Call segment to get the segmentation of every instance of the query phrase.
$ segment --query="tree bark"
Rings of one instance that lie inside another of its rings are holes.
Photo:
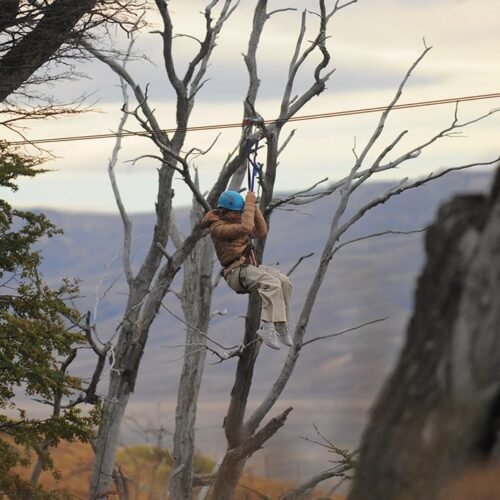
[[[254,370],[259,350],[259,344],[256,340],[256,331],[260,325],[261,301],[257,294],[251,294],[246,315],[245,334],[244,343],[250,345],[244,351],[239,359],[227,415],[224,421],[224,426],[228,447],[218,472],[216,480],[210,498],[220,500],[230,500],[233,496],[236,487],[248,457],[243,454],[236,453],[235,450],[243,445],[250,438],[262,421],[250,424],[244,422],[246,412],[248,397],[252,383]],[[275,168],[267,168],[262,197],[260,204],[262,211],[271,202],[275,178]],[[279,127],[267,137],[267,150],[266,165],[277,165],[277,147],[280,129]],[[266,238],[256,241],[256,249],[259,261],[261,260],[264,252]],[[269,213],[265,220],[269,225]]]
[[[174,434],[172,475],[169,482],[169,498],[176,499],[190,500],[192,496],[193,479],[195,427],[198,396],[200,389],[206,355],[205,345],[207,341],[206,337],[202,333],[206,334],[209,324],[212,293],[213,247],[210,238],[204,238],[199,241],[185,262],[182,296],[182,304],[187,327],[184,363],[179,383],[176,412],[176,421]],[[195,227],[204,213],[203,208],[193,200],[193,208],[191,212],[191,226]]]
[[[98,0],[55,0],[47,9],[45,14],[33,30],[26,35],[5,54],[0,60],[0,102],[2,102],[25,82],[45,63],[49,60],[68,39],[71,32],[83,16],[91,11],[96,5]]]
[[[225,454],[217,475],[211,494],[210,498],[214,500],[216,499],[223,500],[231,500],[240,478],[246,464],[246,458],[235,459],[229,451]]]
[[[114,461],[116,452],[119,445],[120,428],[128,402],[137,374],[137,368],[134,373],[124,378],[125,369],[120,368],[126,366],[126,356],[117,353],[117,358],[111,373],[107,399],[104,402],[102,423],[99,428],[96,445],[94,472],[91,482],[89,494],[90,499],[106,498],[113,476]],[[137,367],[142,354],[143,348],[140,354],[133,356],[136,360]],[[135,352],[134,346],[130,346]]]
[[[376,498],[387,500],[434,500],[448,482],[471,466],[480,465],[490,459],[496,444],[500,414],[500,377],[498,371],[500,359],[500,172],[495,181],[490,196],[458,196],[441,208],[435,223],[428,231],[426,238],[427,263],[418,283],[415,311],[408,327],[407,340],[399,361],[376,403],[362,441],[359,463],[349,500],[366,500]]]
[[[224,420],[224,428],[228,446],[223,460],[218,471],[215,483],[212,490],[210,499],[227,500],[231,499],[248,457],[234,452],[250,435],[244,427],[244,418],[255,365],[259,350],[259,342],[253,342],[256,337],[255,333],[259,326],[260,318],[261,302],[257,294],[251,294],[246,316],[246,322],[244,343],[249,345],[239,358],[235,380],[231,393],[231,398],[227,414]]]

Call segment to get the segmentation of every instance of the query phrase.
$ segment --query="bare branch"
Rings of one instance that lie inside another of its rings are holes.
[[[214,344],[218,347],[226,351],[232,350],[238,348],[239,346],[226,347],[210,338],[208,335],[197,328],[193,325],[188,324],[188,323],[168,308],[165,304],[161,303],[161,307],[167,311],[171,315],[186,326],[196,332],[203,337]]]
[[[352,468],[346,464],[340,464],[324,470],[310,477],[296,488],[289,491],[279,498],[282,500],[293,500],[302,496],[302,495],[306,494],[320,483],[328,479],[335,477],[341,477]]]
[[[90,312],[88,312],[85,317],[85,324],[80,326],[85,334],[87,340],[89,344],[98,358],[94,371],[88,386],[76,399],[61,407],[64,408],[72,408],[83,402],[94,404],[98,402],[98,397],[96,394],[97,386],[101,378],[108,352],[113,348],[110,342],[105,345],[98,345],[93,334],[93,328],[90,323]]]
[[[94,305],[94,320],[95,322],[98,316],[98,311],[101,299],[105,298],[109,291],[120,278],[116,276],[100,296],[99,293],[99,289],[103,284],[107,275],[108,270],[110,269],[113,263],[117,260],[118,254],[118,249],[114,255],[111,259],[106,265],[104,271],[101,276],[94,289],[95,300]]]
[[[311,477],[299,486],[282,497],[290,500],[299,496],[300,498],[323,480],[335,477],[347,478],[345,473],[356,468],[355,458],[359,453],[359,448],[352,451],[346,449],[342,449],[337,446],[320,432],[316,424],[313,424],[316,432],[320,439],[319,441],[305,437],[301,438],[306,441],[320,446],[327,449],[331,453],[336,454],[339,458],[333,461],[336,465]],[[333,491],[338,488],[338,484],[331,490]]]
[[[185,240],[185,235],[183,235],[177,223],[176,218],[175,212],[173,209],[171,216],[170,224],[170,228],[169,232],[173,243],[176,248],[180,248],[183,244]]]
[[[162,33],[161,32],[163,43],[163,58],[168,77],[178,96],[181,95],[185,95],[185,90],[182,84],[182,82],[176,74],[172,51],[173,31],[173,26],[169,11],[167,2],[163,0],[155,0],[159,12],[163,21],[164,29]]]
[[[246,344],[241,344],[222,352],[222,353],[213,349],[205,344],[194,344],[194,343],[174,345],[170,345],[160,346],[169,349],[177,349],[189,347],[191,348],[198,347],[199,349],[192,350],[177,358],[167,360],[171,362],[179,361],[202,351],[207,351],[213,354],[220,359],[214,363],[209,363],[212,365],[217,365],[232,358],[240,357],[246,349],[260,340],[256,339]],[[214,343],[217,343],[205,335],[201,335]],[[199,330],[195,329],[195,330],[199,335]]]
[[[385,318],[380,318],[363,323],[354,327],[349,328],[335,333],[322,336],[319,336],[302,343],[302,347],[319,340],[336,337],[344,334],[349,332],[356,331],[366,326],[370,325],[387,320],[390,317],[383,317]]]
[[[473,163],[460,166],[452,167],[443,170],[435,174],[431,174],[424,178],[408,183],[406,178],[396,186],[390,189],[384,194],[368,203],[356,212],[349,220],[339,227],[337,234],[339,236],[342,234],[368,211],[379,205],[383,204],[394,196],[398,195],[405,191],[416,188],[420,186],[454,171],[459,171],[475,167],[484,166],[489,166],[497,164],[500,160],[500,156],[493,160],[484,162]]]
[[[356,145],[357,147],[356,141],[356,137],[354,137],[353,143],[352,152],[357,162],[359,159],[359,157],[356,150]]]
[[[202,41],[200,48],[199,57],[201,63],[197,73],[194,77],[191,84],[191,90],[189,96],[191,103],[196,95],[203,86],[206,81],[202,81],[207,69],[209,60],[213,50],[215,47],[217,38],[224,24],[238,6],[240,2],[238,0],[232,8],[231,7],[232,0],[225,0],[225,3],[221,11],[218,19],[213,28],[210,28],[211,10],[217,2],[210,4],[205,11],[205,16],[207,20],[207,35],[211,39],[206,51]],[[191,62],[195,63],[195,59]]]
[[[349,0],[342,4],[341,5],[340,0],[336,0],[335,6],[334,7],[332,11],[328,14],[327,19],[329,19],[339,11],[342,9],[347,7],[355,3],[359,0]]]
[[[302,262],[304,260],[314,255],[314,252],[312,252],[308,254],[300,257],[298,261],[294,264],[286,274],[288,276],[290,276],[293,272]]]
[[[155,141],[160,148],[161,148],[163,152],[170,156],[182,165],[182,169],[175,168],[182,176],[184,181],[188,186],[195,197],[197,201],[206,211],[210,211],[210,206],[207,201],[199,190],[191,176],[189,165],[185,159],[168,146],[167,146],[160,141],[156,141],[156,138]]]
[[[192,35],[186,34],[177,34],[172,37],[173,39],[180,38],[186,38],[191,39],[195,41],[200,45],[204,44],[203,43],[200,39]]]
[[[278,150],[278,154],[277,152],[278,158],[287,146],[295,134],[296,133],[296,129],[293,129],[287,137],[283,142]]]
[[[328,19],[326,12],[325,0],[320,0],[321,19],[320,20],[320,31],[316,42],[322,54],[323,58],[322,60],[316,67],[314,74],[315,79],[318,84],[322,84],[320,75],[321,71],[327,67],[330,61],[330,55],[326,47],[326,39],[327,37],[326,32]]]
[[[399,142],[407,133],[409,131],[405,130],[404,130],[382,151],[374,162],[370,170],[376,170],[379,166],[381,162],[387,155]]]
[[[176,345],[166,345],[161,347],[165,348],[174,349],[174,348],[199,347],[199,349],[190,351],[179,357],[169,360],[169,362],[175,362],[186,358],[191,355],[193,355],[205,350],[215,355],[220,360],[210,364],[212,365],[219,364],[232,358],[237,357],[241,357],[245,350],[254,343],[259,342],[258,338],[253,340],[246,344],[241,344],[223,351],[222,353],[208,346],[204,343],[196,344],[193,343]],[[217,343],[205,335],[201,335],[214,343]],[[199,335],[200,331],[195,328],[189,326],[189,328],[193,328]]]
[[[123,111],[117,131],[116,141],[108,166],[108,173],[111,183],[112,188],[122,221],[124,229],[123,252],[123,266],[127,282],[130,288],[133,278],[133,274],[130,257],[131,251],[131,244],[132,224],[123,203],[116,179],[115,170],[121,145],[122,136],[121,135],[128,117],[128,94],[124,80],[120,77],[120,82],[123,98]],[[132,49],[133,40],[129,47],[129,51]]]
[[[462,123],[458,123],[458,117],[457,112],[459,103],[457,102],[456,104],[453,121],[449,126],[440,131],[429,139],[418,145],[396,159],[384,165],[380,165],[374,164],[373,170],[378,172],[387,170],[398,167],[402,163],[407,160],[417,158],[424,149],[440,139],[447,137],[451,137],[454,132],[458,129],[464,128],[480,121],[498,112],[498,109],[491,110],[468,121]]]
[[[218,364],[229,359],[236,357],[241,357],[245,351],[252,345],[257,342],[260,342],[257,338],[245,344],[242,344],[236,347],[221,354],[215,353],[220,359],[220,361],[215,363],[210,364]]]
[[[133,166],[141,160],[146,159],[153,159],[159,161],[159,162],[163,162],[163,158],[160,157],[156,155],[148,154],[143,154],[145,155],[141,155],[131,160],[127,160],[126,163],[131,163]]]
[[[306,49],[300,54],[306,27],[306,17],[307,11],[304,11],[302,15],[301,26],[294,53],[290,65],[288,78],[282,100],[281,104],[280,115],[275,124],[275,128],[280,128],[308,102],[316,95],[320,94],[325,88],[326,83],[335,70],[333,69],[323,75],[321,74],[328,66],[330,62],[330,55],[326,47],[327,31],[328,23],[333,15],[339,10],[356,2],[356,0],[350,1],[343,4],[336,2],[335,8],[328,14],[327,14],[324,0],[320,0],[320,25],[318,33],[316,37]],[[302,95],[294,97],[293,102],[290,99],[295,79],[298,72],[301,67],[316,48],[321,52],[322,57],[321,61],[316,65],[314,72],[314,82]]]
[[[282,9],[277,9],[272,11],[267,14],[268,19],[269,18],[274,15],[279,13],[293,11],[297,11],[297,9],[295,8],[280,8]]]
[[[288,78],[285,88],[284,94],[282,99],[280,116],[284,116],[290,105],[290,98],[295,78],[299,68],[300,68],[301,62],[297,62],[299,58],[300,52],[306,29],[306,11],[303,11],[301,19],[301,26],[292,58],[290,62]],[[308,51],[312,51],[312,45]],[[303,62],[304,57],[303,55],[302,60]]]
[[[306,194],[313,190],[319,185],[327,181],[329,178],[325,178],[318,181],[307,189],[297,192],[284,199],[278,200],[273,201],[266,209],[266,213],[271,213],[275,209],[281,206],[298,204],[296,205],[309,203],[318,199],[319,193],[311,194]],[[300,198],[306,198],[306,200],[296,201]]]
[[[406,131],[401,132],[380,154],[370,167],[363,170],[357,170],[352,179],[360,181],[353,186],[353,191],[372,175],[381,172],[396,168],[407,160],[416,159],[425,148],[442,138],[447,137],[457,128],[463,128],[478,122],[498,112],[499,111],[495,109],[462,123],[458,123],[456,113],[452,122],[449,126],[440,131],[429,139],[423,142],[387,164],[379,165],[383,159],[399,142],[406,133]],[[315,194],[305,198],[295,197],[291,199],[287,199],[285,203],[296,206],[307,204],[332,194],[341,188],[345,187],[349,177],[347,176],[329,185],[327,189],[320,193]],[[276,208],[274,202],[270,207],[272,209]],[[496,159],[491,162],[487,162],[488,165],[496,162]],[[280,206],[282,204],[281,200],[276,206]]]
[[[186,162],[190,155],[201,156],[208,154],[210,152],[217,142],[221,135],[220,131],[215,138],[209,146],[205,149],[196,148],[196,147],[192,148],[186,153],[185,158]]]
[[[342,248],[346,246],[360,241],[390,234],[405,235],[421,233],[427,230],[427,227],[423,228],[409,231],[404,231],[388,230],[379,232],[366,235],[350,240],[338,245],[332,250],[331,254],[332,258],[335,253],[336,253]]]
[[[225,316],[228,314],[228,310],[224,308],[225,309],[220,310],[216,310],[211,313],[210,316],[212,318],[216,316]]]
[[[157,247],[163,255],[167,260],[167,261],[171,262],[172,258],[172,256],[168,253],[166,249],[161,243],[157,243]]]
[[[120,64],[110,57],[98,50],[85,40],[81,40],[81,45],[96,58],[107,65],[130,86],[133,91],[139,105],[155,133],[155,138],[163,143],[167,146],[169,142],[166,134],[159,125],[155,117],[154,112],[149,106],[148,102],[147,95],[139,85],[134,80],[131,75],[124,66]]]
[[[271,419],[264,427],[242,443],[239,447],[228,451],[228,454],[241,458],[249,457],[256,451],[283,426],[289,414],[294,408],[289,407],[278,416]]]
[[[426,47],[423,51],[410,67],[403,78],[392,100],[382,114],[376,127],[374,132],[368,141],[360,155],[356,163],[355,167],[356,171],[360,168],[366,156],[380,136],[384,128],[387,117],[399,99],[408,80],[413,71],[427,54],[431,49],[431,47]]]

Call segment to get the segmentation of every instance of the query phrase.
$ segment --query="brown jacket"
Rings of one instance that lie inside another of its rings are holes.
[[[248,192],[246,197],[244,210],[242,216],[241,223],[232,223],[221,218],[217,209],[207,213],[203,219],[202,224],[209,229],[218,259],[223,267],[232,269],[246,262],[245,251],[249,243],[249,237],[260,239],[264,237],[267,233],[267,226],[262,214],[259,209],[255,204],[256,197],[254,193]]]

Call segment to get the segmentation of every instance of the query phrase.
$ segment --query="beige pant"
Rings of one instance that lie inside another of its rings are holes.
[[[265,321],[274,322],[288,322],[289,316],[289,307],[292,290],[292,285],[288,277],[275,268],[269,266],[261,265],[257,267],[252,265],[245,265],[237,268],[228,275],[227,282],[230,287],[237,292],[242,292],[247,291],[252,292],[256,290],[259,294],[262,300],[262,306],[261,319]]]

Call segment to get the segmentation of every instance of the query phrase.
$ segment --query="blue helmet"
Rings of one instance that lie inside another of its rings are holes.
[[[243,211],[245,203],[244,199],[238,192],[234,191],[224,191],[219,197],[218,201],[217,208],[224,208],[228,210],[235,211]]]

